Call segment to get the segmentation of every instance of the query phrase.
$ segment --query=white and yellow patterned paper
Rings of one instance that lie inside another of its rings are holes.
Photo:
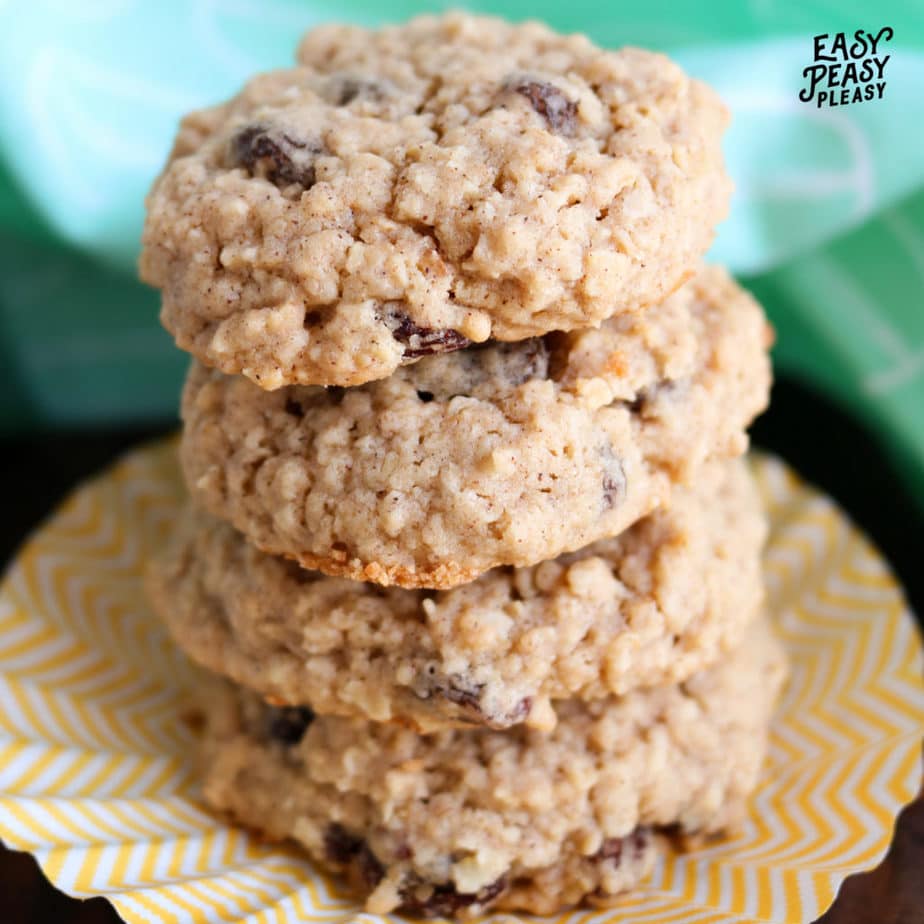
[[[175,513],[181,495],[171,443],[135,452],[102,477],[75,493],[22,550],[0,589],[0,838],[14,848],[32,851],[52,883],[74,896],[107,895],[126,922],[370,922],[340,886],[292,850],[268,847],[204,812],[197,803],[192,734],[183,722],[184,692],[192,674],[144,602],[139,575]],[[754,463],[774,526],[766,555],[771,605],[794,664],[749,824],[734,837],[689,854],[667,856],[642,890],[610,910],[580,910],[557,919],[570,922],[806,922],[826,909],[847,874],[875,865],[887,847],[896,815],[920,785],[924,703],[921,642],[898,587],[880,557],[831,502],[801,482],[779,462],[762,458]]]

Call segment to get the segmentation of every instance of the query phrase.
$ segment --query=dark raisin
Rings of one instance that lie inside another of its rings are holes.
[[[457,331],[449,329],[436,329],[417,326],[405,313],[394,311],[389,314],[389,325],[393,337],[404,346],[404,359],[415,359],[431,354],[455,351],[470,345],[470,341]]]
[[[618,865],[622,857],[624,841],[624,838],[609,838],[604,841],[602,846],[595,856],[596,859],[612,861],[613,865]]]
[[[244,167],[256,176],[264,176],[280,188],[296,183],[306,189],[314,185],[316,178],[314,162],[322,150],[318,144],[294,138],[285,132],[276,132],[264,126],[248,126],[232,137],[230,147],[231,159],[235,165]]]
[[[481,715],[480,695],[484,685],[468,683],[458,675],[447,676],[439,672],[438,667],[435,663],[431,662],[424,667],[421,673],[420,682],[415,692],[422,699],[428,699],[434,696],[440,696],[457,705]]]
[[[530,713],[532,706],[532,697],[525,697],[517,703],[512,712],[504,717],[506,725],[515,724],[525,719]]]
[[[376,887],[384,875],[384,867],[364,842],[356,857],[355,866],[362,883],[370,891]]]
[[[577,126],[577,104],[556,87],[546,82],[521,77],[510,84],[510,89],[526,98],[535,111],[543,117],[552,131],[565,136],[573,135]]]
[[[428,403],[434,401],[434,396],[433,392],[422,390],[417,390],[417,396],[420,401],[424,403]]]
[[[452,703],[475,713],[479,716],[483,716],[481,697],[484,687],[484,683],[473,683],[466,681],[460,674],[454,674],[449,676],[436,674],[435,670],[430,673],[435,678],[431,683],[430,688],[432,693],[442,697]]]
[[[285,412],[291,415],[299,418],[304,415],[304,409],[299,402],[291,398],[287,398],[285,401],[284,408]]]
[[[601,847],[593,857],[593,859],[610,862],[617,867],[623,858],[631,853],[633,859],[638,859],[649,845],[651,838],[650,828],[639,827],[627,836],[619,838],[609,838],[604,841]]]
[[[329,862],[341,866],[348,867],[348,872],[357,878],[360,887],[370,890],[376,886],[384,874],[384,868],[363,839],[352,834],[339,823],[331,823],[324,832],[324,850]]]
[[[382,94],[382,88],[380,84],[372,80],[350,76],[335,77],[331,82],[330,99],[338,106],[346,106],[358,98],[363,99],[379,99]]]
[[[485,684],[467,682],[458,674],[449,676],[439,675],[435,666],[431,664],[426,669],[426,677],[416,694],[425,700],[438,695],[458,706],[479,722],[494,728],[505,728],[523,721],[532,709],[532,697],[523,697],[509,713],[498,715],[487,715],[481,700]]]
[[[405,886],[401,893],[402,904],[399,909],[405,913],[427,917],[452,917],[462,910],[476,905],[480,910],[485,908],[502,894],[508,885],[504,876],[475,893],[459,893],[453,884],[447,883],[435,885],[415,883]]]
[[[342,825],[334,824],[328,825],[324,835],[324,852],[330,862],[335,863],[339,866],[346,866],[358,852],[363,843],[362,839],[353,835]]]
[[[405,843],[400,843],[395,846],[394,851],[395,858],[399,860],[407,860],[411,858],[413,854],[409,846]]]
[[[620,838],[607,838],[596,853],[588,859],[617,868],[625,861],[639,860],[650,843],[651,837],[651,832],[649,828],[639,827],[627,836]],[[612,895],[601,886],[596,887],[592,894],[600,898],[607,898]]]
[[[632,413],[639,414],[644,414],[659,390],[663,390],[665,386],[656,384],[648,388],[643,388],[637,392],[634,399],[626,404]]]
[[[437,691],[452,703],[477,712],[481,712],[480,696],[483,689],[483,684],[472,685],[467,687],[459,685],[459,681],[452,677],[446,686]]]
[[[309,707],[286,706],[284,707],[270,707],[267,722],[267,732],[271,738],[284,744],[291,746],[299,743],[314,718],[314,714]]]
[[[324,844],[325,854],[330,862],[339,865],[347,865],[359,851],[363,844],[363,840],[353,835],[338,823],[332,823],[326,829],[324,835]]]
[[[652,833],[650,828],[646,827],[637,827],[627,840],[630,842],[636,859],[641,856],[644,850],[650,846],[652,841]]]
[[[303,326],[306,330],[317,326],[323,321],[323,316],[321,312],[317,311],[312,311],[305,314],[303,321]]]
[[[627,407],[634,413],[647,414],[650,410],[652,414],[658,415],[658,404],[665,399],[669,399],[683,391],[686,383],[669,380],[665,380],[654,384],[639,391],[631,402],[627,402]]]
[[[602,486],[602,504],[605,511],[613,508],[625,497],[627,484],[625,472],[620,459],[616,456],[611,445],[606,443],[601,453],[603,471]]]

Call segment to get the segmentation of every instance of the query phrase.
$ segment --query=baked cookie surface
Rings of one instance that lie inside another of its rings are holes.
[[[744,461],[707,465],[693,487],[676,491],[671,506],[653,513],[618,536],[530,568],[492,570],[471,583],[443,592],[387,588],[310,572],[286,560],[259,552],[229,526],[191,508],[147,578],[150,598],[180,647],[204,667],[246,685],[277,704],[310,705],[314,712],[397,722],[425,731],[467,724],[501,728],[523,723],[546,729],[554,720],[553,698],[598,698],[644,686],[678,682],[719,660],[738,644],[763,603],[760,555],[767,528],[756,491]]]
[[[529,566],[616,534],[667,500],[673,484],[691,481],[705,461],[741,455],[747,445],[745,429],[767,403],[771,374],[767,351],[770,333],[759,305],[720,268],[710,267],[655,309],[608,320],[599,329],[553,334],[512,344],[495,343],[423,360],[380,381],[349,389],[292,386],[269,393],[240,377],[229,377],[193,364],[184,393],[181,455],[187,483],[196,504],[234,525],[261,549],[333,575],[406,587],[452,588],[498,565]]]
[[[692,275],[726,212],[730,191],[719,146],[728,115],[714,93],[661,55],[635,49],[602,51],[581,35],[562,36],[537,23],[512,25],[497,19],[452,13],[373,31],[351,26],[325,26],[307,33],[298,51],[298,67],[257,76],[233,100],[184,119],[168,164],[149,194],[140,268],[143,279],[163,291],[162,320],[179,345],[208,365],[271,389],[287,384],[354,385],[387,376],[403,363],[490,339],[511,340],[595,325],[607,317],[659,302]]]
[[[349,871],[370,912],[385,913],[396,909],[425,914],[476,914],[490,906],[545,913],[586,900],[597,902],[633,886],[650,870],[653,858],[647,829],[673,826],[687,832],[716,832],[738,824],[757,779],[765,748],[770,715],[785,672],[782,651],[761,618],[732,657],[678,685],[655,687],[588,703],[573,700],[557,703],[558,723],[550,734],[519,727],[508,731],[457,730],[424,736],[394,725],[312,715],[308,710],[276,708],[219,681],[204,702],[204,794],[207,802],[271,838],[294,838],[321,864],[336,872]]]

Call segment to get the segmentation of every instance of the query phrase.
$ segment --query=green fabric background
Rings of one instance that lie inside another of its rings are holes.
[[[777,366],[820,387],[854,410],[882,437],[924,501],[924,0],[891,0],[877,4],[852,0],[603,3],[598,0],[500,0],[471,6],[513,18],[542,17],[559,29],[585,31],[603,45],[638,44],[666,51],[722,92],[736,116],[725,149],[738,188],[732,217],[724,224],[711,256],[728,264],[763,300],[778,331]],[[0,395],[0,429],[160,419],[173,414],[186,361],[156,324],[157,297],[133,279],[145,192],[166,155],[179,114],[229,95],[255,70],[289,64],[299,33],[314,22],[329,20],[390,21],[443,6],[409,0],[326,2],[288,0],[144,3],[125,0],[16,3],[0,0]],[[891,25],[884,100],[822,110],[798,101],[815,34],[862,28],[875,33]]]

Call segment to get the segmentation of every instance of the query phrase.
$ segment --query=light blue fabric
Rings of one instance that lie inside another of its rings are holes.
[[[0,34],[0,149],[18,183],[51,227],[65,239],[123,267],[135,260],[144,194],[165,159],[178,117],[184,112],[228,96],[256,71],[290,64],[298,34],[315,22],[338,18],[337,5],[313,2],[139,3],[97,2],[17,5],[16,27]],[[763,271],[863,220],[871,211],[913,189],[924,177],[924,155],[906,142],[908,124],[924,124],[924,56],[899,35],[881,49],[892,55],[885,72],[888,84],[883,101],[824,111],[798,101],[803,69],[812,59],[811,36],[690,47],[686,34],[653,29],[647,43],[663,44],[690,72],[710,82],[731,105],[735,118],[725,144],[729,165],[738,190],[730,220],[722,227],[713,256],[740,272]],[[624,44],[622,21],[593,17],[580,25],[603,43]],[[354,19],[370,20],[370,5],[353,3]],[[436,4],[406,5],[409,12]],[[550,5],[551,19],[565,15]]]

